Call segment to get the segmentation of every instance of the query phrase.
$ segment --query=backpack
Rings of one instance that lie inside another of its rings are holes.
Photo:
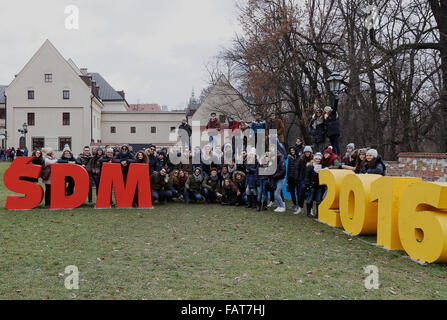
[[[51,172],[51,166],[46,166],[42,168],[41,173],[41,177],[44,181],[49,180]]]

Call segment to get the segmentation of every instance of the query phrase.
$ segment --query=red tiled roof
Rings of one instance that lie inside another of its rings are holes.
[[[135,111],[152,112],[161,112],[161,107],[157,104],[131,104],[129,107],[128,111]]]

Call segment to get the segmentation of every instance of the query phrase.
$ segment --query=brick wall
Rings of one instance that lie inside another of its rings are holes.
[[[421,153],[402,153],[398,155],[399,160],[396,162],[386,162],[387,170],[387,176],[417,177],[421,177],[424,181],[441,182],[447,182],[447,154]]]

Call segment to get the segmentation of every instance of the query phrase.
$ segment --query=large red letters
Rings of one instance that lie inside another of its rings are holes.
[[[131,164],[128,171],[126,182],[124,185],[122,172],[120,164],[104,163],[102,167],[99,192],[96,204],[96,208],[101,209],[109,208],[110,204],[112,187],[112,184],[115,190],[115,195],[118,208],[131,208],[133,200],[137,188],[138,186],[138,208],[152,208],[152,203],[149,172],[148,164]]]
[[[18,157],[4,173],[3,180],[5,187],[11,191],[26,195],[23,197],[11,195],[7,197],[5,208],[12,210],[27,210],[32,209],[39,205],[43,198],[43,190],[41,186],[34,182],[22,180],[19,178],[24,177],[34,178],[36,179],[40,177],[41,171],[41,166],[29,164],[35,157]]]
[[[85,201],[88,195],[90,182],[89,181],[89,176],[86,170],[81,166],[73,164],[53,164],[51,167],[51,209],[72,209],[81,206]],[[66,196],[66,177],[71,177],[74,181],[75,187],[73,195]]]

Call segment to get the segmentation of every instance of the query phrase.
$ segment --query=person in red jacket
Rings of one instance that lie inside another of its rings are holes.
[[[221,123],[217,118],[215,112],[211,113],[211,118],[208,123],[206,127],[206,128],[208,132],[210,145],[212,150],[214,150],[214,149],[218,143],[217,138],[217,136],[221,130]]]

